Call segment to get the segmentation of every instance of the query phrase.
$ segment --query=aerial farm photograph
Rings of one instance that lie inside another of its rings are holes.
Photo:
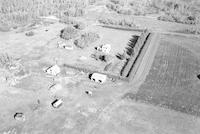
[[[200,134],[200,0],[0,0],[0,134]]]

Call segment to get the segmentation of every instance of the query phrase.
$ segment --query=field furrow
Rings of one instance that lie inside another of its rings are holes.
[[[197,76],[199,72],[200,68],[199,59],[194,52],[181,46],[175,42],[165,41],[167,40],[162,39],[156,55],[152,66],[144,82],[140,87],[138,91],[134,96],[135,99],[139,101],[146,102],[156,105],[161,106],[182,112],[190,114],[200,116],[200,88],[199,90],[200,85]]]

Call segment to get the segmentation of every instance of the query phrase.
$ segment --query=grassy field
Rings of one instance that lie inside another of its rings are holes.
[[[138,92],[134,95],[132,97],[137,100],[147,102],[156,105],[165,107],[186,113],[194,115],[200,115],[200,92],[199,88],[200,86],[200,82],[197,76],[200,72],[199,73],[200,68],[199,59],[194,51],[180,45],[178,45],[174,42],[167,41],[163,39],[158,49],[157,53],[150,71],[146,78],[145,82],[141,85]],[[197,51],[200,47],[196,45]],[[189,42],[187,45],[190,46]]]

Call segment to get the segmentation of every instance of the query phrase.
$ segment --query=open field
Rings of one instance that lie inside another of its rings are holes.
[[[199,110],[200,107],[199,102],[200,89],[199,91],[200,84],[197,76],[199,73],[200,68],[199,61],[199,50],[200,46],[198,44],[199,39],[193,38],[195,39],[184,39],[182,36],[174,37],[170,36],[162,36],[160,44],[152,66],[150,71],[146,78],[145,82],[141,85],[136,95],[131,96],[139,101],[149,102],[156,105],[165,107],[186,113],[194,115],[200,115]],[[188,45],[192,42],[192,45]]]

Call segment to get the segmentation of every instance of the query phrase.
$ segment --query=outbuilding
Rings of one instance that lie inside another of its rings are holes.
[[[54,76],[59,74],[61,71],[60,67],[57,65],[53,65],[55,66],[52,66],[48,68],[45,70],[47,74],[51,75],[55,75]]]
[[[73,43],[69,42],[58,41],[57,45],[58,43],[58,48],[63,48],[69,50],[73,50],[74,49],[72,44]]]

